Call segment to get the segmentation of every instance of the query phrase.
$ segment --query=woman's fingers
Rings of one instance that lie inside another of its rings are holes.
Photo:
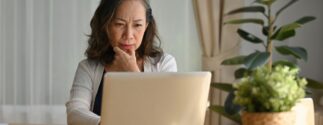
[[[123,56],[128,55],[128,54],[118,47],[114,47],[114,52],[118,55]]]
[[[135,49],[131,49],[127,52],[124,51],[118,47],[114,47],[114,50],[116,54],[115,57],[114,64],[118,67],[119,67],[124,70],[127,71],[138,71],[138,70],[140,71],[137,64],[135,53]]]
[[[130,51],[130,56],[134,57],[135,58],[136,58],[135,49],[136,48],[132,48]]]
[[[135,48],[134,48],[127,50],[127,52],[123,50],[118,47],[114,47],[114,50],[116,54],[122,57],[123,57],[127,58],[125,59],[134,58],[135,60],[136,56]]]

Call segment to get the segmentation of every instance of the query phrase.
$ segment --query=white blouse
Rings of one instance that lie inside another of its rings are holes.
[[[70,125],[98,125],[100,121],[100,116],[99,116],[92,112],[95,99],[102,77],[104,69],[104,66],[100,63],[96,61],[86,60],[81,61],[78,66],[76,71],[75,76],[72,87],[70,93],[70,100],[66,103],[67,119],[67,123]],[[164,54],[156,65],[153,58],[147,58],[144,62],[144,72],[177,72],[177,67],[176,62],[174,57],[168,54],[164,53]]]

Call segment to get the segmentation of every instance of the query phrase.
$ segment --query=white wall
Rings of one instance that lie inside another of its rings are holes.
[[[302,74],[308,77],[313,78],[320,81],[323,81],[323,64],[322,66],[323,60],[322,56],[323,51],[322,47],[323,47],[323,6],[323,0],[300,0],[292,6],[284,11],[278,19],[277,24],[281,25],[290,23],[304,16],[309,15],[317,17],[316,21],[311,22],[296,30],[296,36],[287,40],[283,43],[275,42],[275,44],[283,44],[293,46],[301,46],[307,49],[309,58],[307,62],[299,61],[301,68],[301,74]],[[259,49],[259,46],[254,46],[245,42],[242,45],[241,52],[245,54],[252,52],[255,48]],[[261,36],[261,33],[259,32],[259,28],[251,25],[244,25],[243,28],[253,33],[258,36]],[[282,0],[278,1],[273,5],[275,10],[286,4],[290,0]],[[245,0],[245,5],[249,5],[255,0]],[[274,55],[275,58],[281,58],[281,56]],[[251,17],[247,13],[246,17]],[[260,17],[262,16],[257,16]]]
[[[201,70],[201,51],[200,44],[198,40],[198,34],[196,28],[194,16],[194,12],[192,4],[192,0],[151,0],[151,4],[154,16],[155,16],[159,30],[162,42],[162,45],[165,51],[171,54],[176,58],[178,66],[178,71],[197,71]]]

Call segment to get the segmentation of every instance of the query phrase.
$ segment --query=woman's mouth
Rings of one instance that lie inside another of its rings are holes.
[[[118,46],[123,50],[129,50],[133,49],[134,45],[132,44],[122,44]]]

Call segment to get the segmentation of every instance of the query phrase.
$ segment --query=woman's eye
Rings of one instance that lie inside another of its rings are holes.
[[[115,23],[116,26],[124,26],[124,24],[122,23]]]
[[[142,24],[135,24],[135,27],[142,27]]]

